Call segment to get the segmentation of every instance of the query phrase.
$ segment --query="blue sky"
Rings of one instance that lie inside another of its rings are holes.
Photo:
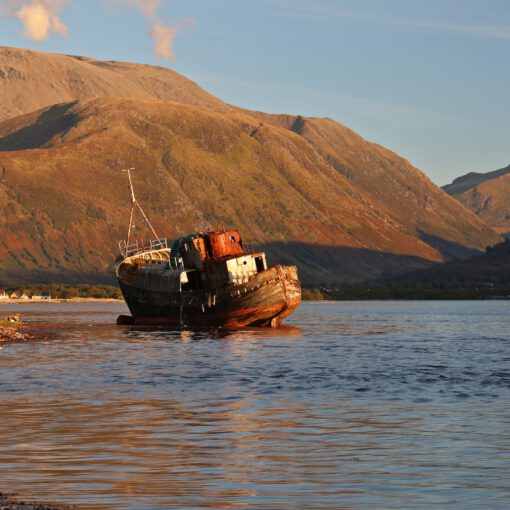
[[[254,109],[334,118],[367,138],[391,149],[409,160],[440,185],[468,171],[489,171],[510,164],[509,132],[510,106],[510,1],[504,0],[200,0],[0,0],[0,45],[24,47],[45,51],[86,55],[101,59],[125,60],[168,66],[187,76],[227,102]],[[51,15],[47,33],[42,34],[27,26],[27,9],[41,4]],[[158,56],[154,47],[154,38],[159,39]]]

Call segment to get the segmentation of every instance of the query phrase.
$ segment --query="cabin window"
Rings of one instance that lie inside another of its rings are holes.
[[[257,272],[261,272],[265,270],[264,265],[263,259],[260,255],[259,257],[255,257],[256,266]]]

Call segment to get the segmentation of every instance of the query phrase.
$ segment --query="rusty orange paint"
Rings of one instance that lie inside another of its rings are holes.
[[[244,250],[239,232],[236,230],[230,230],[221,232],[216,231],[208,232],[205,234],[209,240],[213,259],[217,260],[227,256],[244,255]]]

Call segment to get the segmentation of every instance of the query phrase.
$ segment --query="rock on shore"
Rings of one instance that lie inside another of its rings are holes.
[[[72,510],[77,507],[66,505],[56,504],[44,502],[25,502],[20,499],[15,495],[11,496],[0,492],[0,510]]]
[[[41,339],[41,336],[35,335],[30,331],[28,326],[22,324],[21,314],[17,313],[2,320],[0,320],[0,345],[9,342],[18,342],[31,341]],[[1,506],[0,510],[2,510]]]

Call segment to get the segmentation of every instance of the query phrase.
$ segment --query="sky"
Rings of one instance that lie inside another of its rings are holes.
[[[440,186],[470,171],[487,172],[510,164],[510,0],[93,0],[0,0],[0,45],[87,56],[107,60],[121,60],[167,66],[183,74],[226,102],[262,111],[334,118],[369,140],[381,144],[409,160]]]

